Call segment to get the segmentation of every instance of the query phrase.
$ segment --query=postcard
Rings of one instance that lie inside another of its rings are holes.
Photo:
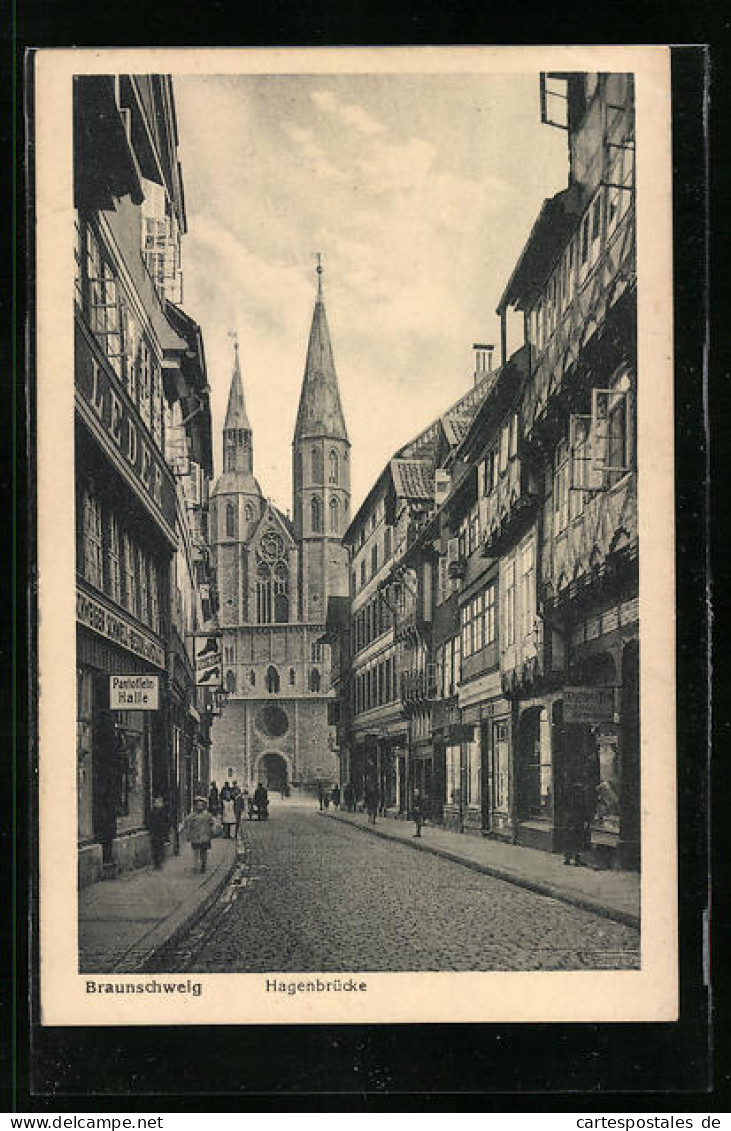
[[[665,46],[491,48],[39,50],[34,61],[39,602],[40,1004],[44,1026],[453,1022],[670,1021],[678,1016],[677,941],[670,54]]]

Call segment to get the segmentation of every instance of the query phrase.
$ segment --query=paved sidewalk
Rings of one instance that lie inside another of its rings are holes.
[[[325,810],[324,816],[354,825],[370,834],[400,842],[420,851],[435,854],[500,879],[639,929],[640,925],[640,881],[637,873],[564,865],[562,855],[505,843],[485,837],[459,833],[428,824],[423,827],[421,838],[415,838],[413,822],[380,816],[375,826],[370,824],[365,813],[347,813],[341,810]]]
[[[209,854],[207,871],[201,875],[194,870],[192,849],[182,839],[180,856],[169,855],[161,871],[149,867],[124,874],[117,879],[100,881],[82,889],[79,895],[79,969],[81,973],[132,973],[142,971],[155,952],[188,929],[209,907],[220,893],[232,871],[236,860],[236,841],[215,837]]]

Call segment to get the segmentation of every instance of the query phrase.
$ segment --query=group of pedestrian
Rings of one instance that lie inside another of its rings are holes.
[[[224,837],[228,839],[238,836],[242,816],[247,807],[248,797],[248,790],[239,788],[238,782],[234,779],[233,783],[226,782],[219,792],[215,781],[211,782],[207,804],[209,814],[214,818],[220,818]]]

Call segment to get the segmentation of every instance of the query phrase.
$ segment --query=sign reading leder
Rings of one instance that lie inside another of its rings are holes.
[[[610,723],[614,722],[614,690],[610,687],[565,687],[563,694],[563,717],[565,723],[582,723],[589,724]]]
[[[76,596],[76,613],[77,623],[95,632],[132,653],[162,669],[165,669],[165,652],[163,647],[152,638],[126,621],[77,587]]]
[[[109,705],[111,710],[149,710],[153,711],[159,709],[159,675],[136,675],[113,675],[109,677]]]

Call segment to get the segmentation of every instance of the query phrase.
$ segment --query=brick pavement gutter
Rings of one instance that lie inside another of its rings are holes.
[[[423,842],[414,843],[414,839],[407,839],[375,826],[354,821],[343,815],[326,811],[323,815],[371,835],[440,857],[478,872],[609,919],[640,931],[640,916],[572,891],[504,869],[494,865],[481,863],[439,846]]]
[[[115,962],[110,972],[117,974],[127,974],[144,973],[146,968],[163,948],[174,944],[203,917],[218,897],[234,871],[239,856],[233,844],[230,856],[221,862],[202,885],[195,890],[194,897],[182,902],[178,907],[128,948]]]

